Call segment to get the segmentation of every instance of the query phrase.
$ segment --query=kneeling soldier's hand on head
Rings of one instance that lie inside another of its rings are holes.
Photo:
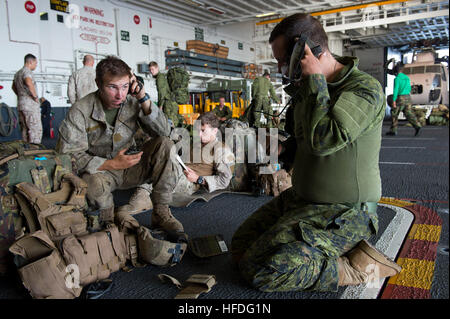
[[[302,60],[301,59],[302,72],[302,76],[305,77],[312,74],[323,74],[323,71],[321,65],[319,61],[323,59],[325,56],[325,54],[323,54],[317,58],[316,58],[307,44],[305,44],[305,54]]]

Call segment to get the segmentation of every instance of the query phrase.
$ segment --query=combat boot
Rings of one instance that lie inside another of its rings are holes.
[[[415,130],[415,135],[416,137],[420,135],[420,133],[421,127],[416,127]]]
[[[128,204],[121,206],[117,209],[117,213],[127,212],[128,214],[133,215],[145,211],[149,210],[153,208],[152,202],[150,198],[150,193],[146,190],[142,188],[137,188],[131,197]]]
[[[370,276],[374,276],[377,278],[382,278],[394,276],[400,272],[402,268],[389,258],[380,252],[371,245],[365,240],[363,240],[354,248],[346,254],[350,264],[353,268],[360,272],[363,272]]]
[[[351,266],[347,257],[342,256],[338,258],[338,279],[339,277],[338,286],[358,285],[362,283],[368,282],[369,275],[363,272],[357,270]]]
[[[161,228],[166,231],[171,232],[184,232],[183,226],[172,214],[168,205],[156,204],[153,210],[152,215],[151,221],[152,225],[152,228]]]

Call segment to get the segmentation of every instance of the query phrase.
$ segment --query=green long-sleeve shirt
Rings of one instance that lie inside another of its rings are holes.
[[[393,101],[396,101],[398,96],[401,95],[409,95],[411,91],[411,86],[409,77],[403,73],[399,73],[395,79],[394,80],[394,86]]]
[[[358,58],[342,57],[337,60],[345,66],[332,83],[327,83],[323,74],[315,74],[305,77],[298,86],[291,85],[284,90],[293,97],[293,104],[287,116],[286,130],[292,135],[285,144],[296,150],[293,165],[293,187],[298,195],[306,200],[321,203],[342,203],[377,202],[381,195],[381,181],[378,162],[381,143],[381,129],[386,105],[382,88],[378,81],[369,75],[357,69]]]

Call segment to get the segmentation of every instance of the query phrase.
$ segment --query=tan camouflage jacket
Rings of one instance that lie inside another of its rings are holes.
[[[89,94],[73,105],[62,122],[59,129],[59,137],[56,147],[56,151],[60,153],[71,153],[75,158],[79,174],[86,172],[90,174],[99,173],[98,168],[108,159],[114,158],[120,150],[128,148],[135,143],[133,137],[140,125],[146,133],[153,137],[160,136],[169,136],[170,132],[170,127],[167,118],[161,110],[155,105],[151,103],[151,113],[145,117],[140,105],[134,97],[128,96],[124,104],[120,109],[117,116],[114,127],[110,126],[106,120],[102,104],[97,91]]]
[[[95,81],[96,75],[94,67],[85,66],[78,70],[71,75],[69,79],[67,93],[71,104],[73,104],[88,94],[97,90],[97,86]]]
[[[16,88],[17,92],[18,100],[18,110],[26,112],[40,112],[40,104],[33,100],[31,93],[29,89],[25,83],[25,78],[29,77],[32,81],[35,88],[37,90],[36,84],[33,73],[30,69],[25,66],[17,72],[14,77],[14,84]]]
[[[228,146],[224,145],[221,141],[217,140],[213,141],[202,147],[201,163],[196,163],[197,156],[193,156],[192,159],[193,163],[187,163],[186,165],[198,174],[203,176],[206,182],[206,187],[209,192],[213,192],[213,191],[227,188],[232,178],[232,173],[230,167],[235,161],[234,155]],[[212,171],[212,175],[203,175],[207,166],[209,166]]]

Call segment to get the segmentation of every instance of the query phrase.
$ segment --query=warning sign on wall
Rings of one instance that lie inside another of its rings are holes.
[[[68,1],[60,0],[50,0],[50,7],[51,9],[56,11],[68,13],[69,2]]]

